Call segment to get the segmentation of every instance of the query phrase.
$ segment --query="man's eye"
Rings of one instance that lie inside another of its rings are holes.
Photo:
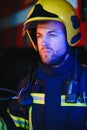
[[[41,35],[38,35],[35,37],[40,38],[41,38]]]
[[[52,37],[56,37],[58,35],[54,34],[51,34],[48,36]]]

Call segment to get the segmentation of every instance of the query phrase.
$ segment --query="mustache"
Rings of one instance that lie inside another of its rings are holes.
[[[42,47],[40,51],[43,52],[41,51],[47,50],[51,50],[53,49],[48,46],[44,46],[46,47]]]

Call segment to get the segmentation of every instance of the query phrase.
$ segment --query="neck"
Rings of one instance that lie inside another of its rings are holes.
[[[69,56],[69,54],[66,54],[64,58],[63,56],[62,59],[61,59],[51,66],[54,67],[59,67],[65,63]]]
[[[54,68],[59,67],[65,63],[65,62],[68,58],[70,54],[67,53],[64,55],[54,63],[52,64],[47,64],[41,63],[44,64],[46,66],[52,67],[56,67]]]

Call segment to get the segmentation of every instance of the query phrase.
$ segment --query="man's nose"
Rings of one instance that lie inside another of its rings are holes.
[[[43,46],[47,46],[49,44],[49,40],[47,36],[45,36],[44,35],[43,40],[42,42]]]

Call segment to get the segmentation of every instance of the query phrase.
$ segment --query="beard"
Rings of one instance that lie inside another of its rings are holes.
[[[45,64],[49,65],[62,64],[60,63],[64,62],[65,58],[67,54],[67,49],[62,50],[62,49],[59,50],[55,52],[52,48],[48,47],[43,47],[39,52],[41,53],[39,53],[41,61]]]
[[[46,52],[47,51],[43,51],[40,55],[41,61],[46,64],[50,65],[55,64],[55,63],[60,61],[62,56],[60,55],[58,55],[58,52],[56,55],[52,49],[51,50]]]

